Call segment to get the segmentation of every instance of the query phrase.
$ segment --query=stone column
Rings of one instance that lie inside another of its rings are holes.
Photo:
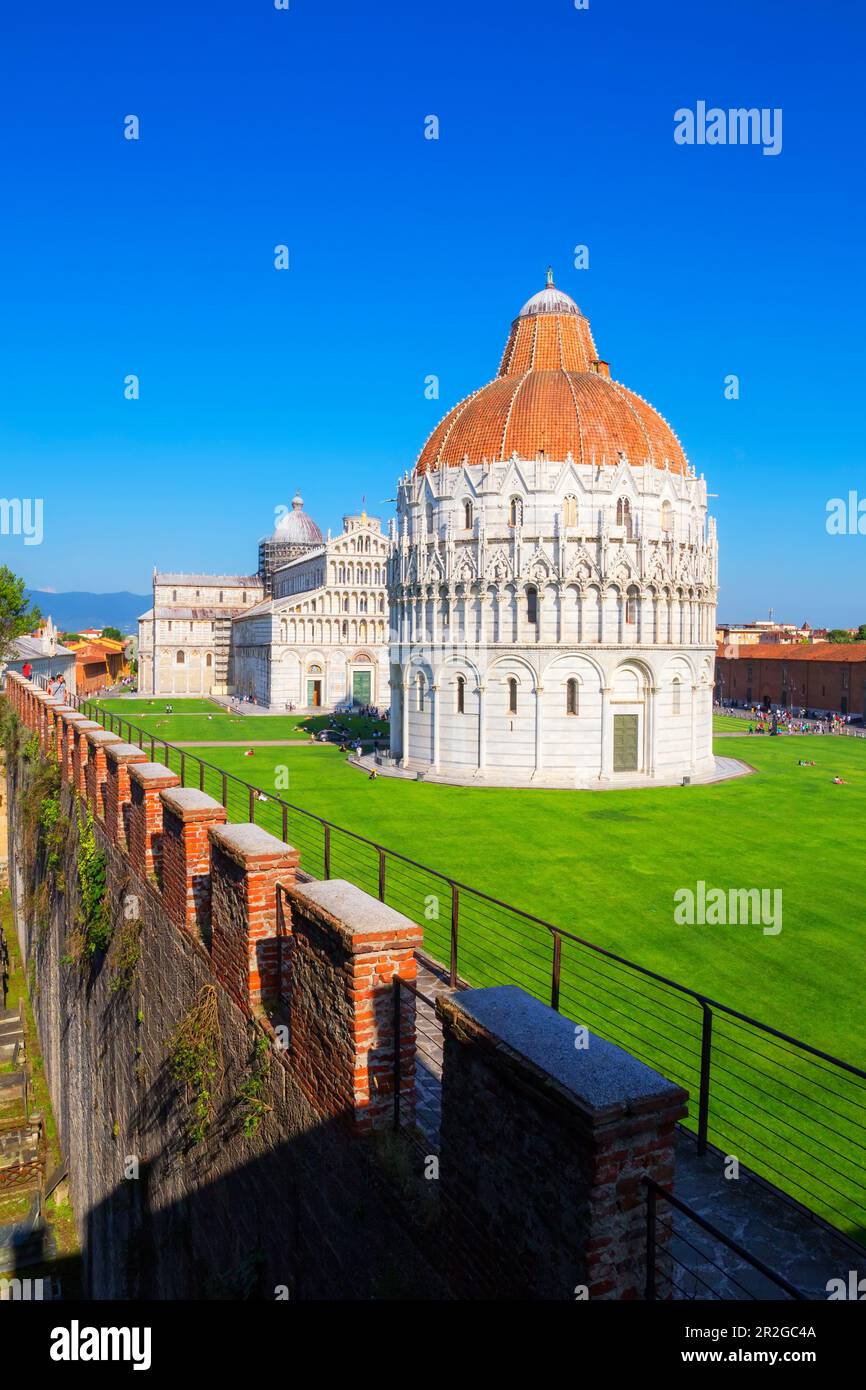
[[[128,819],[128,844],[130,861],[134,871],[142,877],[160,877],[163,827],[163,807],[159,792],[179,785],[181,779],[166,766],[154,761],[128,765],[131,797]]]
[[[211,946],[213,969],[218,978],[242,1009],[249,1013],[257,1005],[275,1003],[280,995],[279,918],[278,885],[293,885],[300,857],[298,851],[254,824],[210,826],[208,832],[211,845]]]
[[[600,781],[610,781],[612,766],[612,749],[613,733],[611,715],[610,696],[611,692],[610,687],[605,686],[601,688],[601,734],[600,759]]]
[[[440,754],[440,714],[439,685],[434,683],[430,686],[431,706],[430,716],[432,723],[432,771],[438,771]]]
[[[131,792],[128,767],[132,764],[141,764],[148,761],[147,753],[136,745],[120,741],[106,746],[105,751],[107,773],[105,787],[105,826],[109,840],[125,849],[128,847],[128,825],[131,802]]]
[[[206,944],[210,942],[211,918],[211,851],[209,831],[212,826],[225,824],[227,816],[225,808],[217,801],[198,789],[177,787],[160,792],[163,808],[162,877],[163,899],[167,914],[177,927],[197,933]]]
[[[544,763],[543,730],[543,699],[544,687],[536,684],[535,691],[535,758],[534,775],[537,776],[543,771]]]
[[[402,719],[401,742],[401,766],[408,767],[409,753],[409,703],[411,696],[411,687],[409,681],[404,679],[402,683],[402,698],[401,715]]]
[[[442,995],[437,1005],[444,1033],[440,1176],[443,1248],[452,1254],[451,1274],[458,1298],[503,1300],[633,1299],[643,1297],[646,1272],[646,1177],[670,1189],[673,1185],[675,1126],[686,1113],[687,1093],[618,1047],[591,1034],[514,986]]]
[[[646,744],[646,775],[651,778],[655,775],[656,753],[656,707],[659,690],[659,686],[649,685],[646,692],[645,716],[647,729]]]
[[[333,880],[295,887],[288,892],[293,944],[290,1000],[292,1062],[299,1084],[312,1104],[323,1116],[340,1118],[358,1133],[392,1124],[395,1079],[394,976],[413,982],[416,976],[415,950],[421,947],[423,932],[418,925],[345,881]],[[400,992],[401,1117],[411,1123],[415,1086],[415,1000],[408,990]]]
[[[697,705],[700,689],[699,684],[691,683],[690,719],[690,759],[689,772],[693,775],[695,771],[697,758]]]
[[[487,686],[479,683],[478,690],[478,769],[480,773],[486,769],[486,754],[487,738],[486,729],[487,713],[486,700]]]

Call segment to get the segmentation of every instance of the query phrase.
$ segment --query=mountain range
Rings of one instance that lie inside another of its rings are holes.
[[[95,593],[83,591],[55,592],[34,590],[25,590],[29,601],[38,607],[43,617],[51,617],[59,631],[74,632],[82,628],[114,626],[124,633],[136,634],[138,616],[152,606],[152,594],[136,594],[126,591],[107,593]]]

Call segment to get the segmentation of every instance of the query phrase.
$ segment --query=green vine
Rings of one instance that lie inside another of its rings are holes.
[[[92,814],[88,806],[84,820],[79,807],[79,842],[77,854],[77,865],[80,900],[76,921],[82,935],[84,954],[91,959],[98,951],[106,950],[111,938],[111,917],[106,885],[107,862],[105,854],[97,849]]]
[[[222,1081],[223,1061],[216,989],[209,985],[202,988],[191,1008],[177,1027],[168,1047],[172,1077],[185,1088],[189,1109],[186,1130],[188,1141],[195,1146],[204,1139],[212,1123],[215,1111],[214,1096]]]
[[[125,921],[114,941],[111,954],[111,964],[112,976],[109,988],[113,992],[131,988],[141,953],[140,939],[141,921],[137,918]]]
[[[267,1037],[259,1036],[254,1044],[249,1077],[239,1086],[237,1095],[244,1107],[243,1114],[243,1133],[246,1138],[250,1138],[255,1134],[264,1115],[272,1110],[272,1106],[261,1099],[270,1075],[270,1047]]]

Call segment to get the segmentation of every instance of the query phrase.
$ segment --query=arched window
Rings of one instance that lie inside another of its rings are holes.
[[[632,514],[631,503],[628,498],[621,498],[617,500],[616,524],[625,528],[627,538],[632,538]]]
[[[418,674],[416,684],[416,694],[417,700],[416,707],[418,711],[423,712],[424,708],[424,679],[423,674]]]
[[[212,653],[208,652],[206,655],[206,667],[211,668],[213,663],[212,660]]]
[[[473,505],[471,501],[468,500],[464,502],[464,528],[468,530],[472,529],[474,520]]]
[[[629,588],[626,598],[626,605],[625,618],[626,624],[635,625],[638,619],[638,596],[637,591],[633,588]]]
[[[661,508],[661,528],[662,532],[668,533],[672,531],[673,527],[673,511],[670,501],[663,501]]]
[[[181,650],[177,650],[176,660],[177,664],[184,664],[185,660],[185,653]]]
[[[576,527],[578,523],[578,507],[577,498],[573,495],[568,495],[563,500],[563,523],[565,527]]]
[[[508,712],[511,714],[517,714],[517,680],[513,677],[508,679]]]
[[[343,611],[348,613],[349,609],[349,596],[344,594],[343,601]]]
[[[509,525],[513,527],[522,525],[523,521],[523,500],[519,496],[515,496],[510,499],[509,508]]]
[[[537,590],[533,588],[529,588],[526,593],[527,601],[527,623],[534,625],[537,623],[538,613],[538,597]]]
[[[456,709],[458,714],[465,714],[465,678],[461,675],[457,677],[456,686]]]
[[[681,714],[681,682],[679,677],[674,676],[672,686],[672,714],[676,716]]]
[[[567,681],[566,696],[567,694],[566,707],[566,713],[570,716],[576,716],[579,712],[579,684],[576,678],[571,678]]]
[[[432,533],[434,524],[433,515],[433,508],[432,503],[428,502],[426,506],[426,528],[428,532]]]

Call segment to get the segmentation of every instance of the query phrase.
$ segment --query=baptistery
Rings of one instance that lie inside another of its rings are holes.
[[[430,435],[414,466],[398,483],[396,541],[389,572],[392,759],[409,773],[458,783],[573,787],[665,784],[712,777],[712,688],[717,580],[717,541],[704,478],[693,469],[674,430],[644,398],[612,378],[608,362],[599,357],[588,319],[548,273],[548,284],[525,304],[511,326],[497,377],[452,408]]]

